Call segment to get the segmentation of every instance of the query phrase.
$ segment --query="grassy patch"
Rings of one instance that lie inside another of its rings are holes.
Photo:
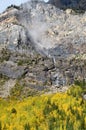
[[[4,61],[8,61],[10,57],[11,54],[7,49],[3,49],[0,53],[0,62],[2,63]]]
[[[4,85],[5,82],[9,80],[9,78],[8,77],[1,74],[0,75],[0,86]]]
[[[13,88],[11,89],[10,94],[10,98],[15,99],[23,99],[30,96],[34,96],[39,95],[39,92],[38,91],[34,89],[30,89],[28,85],[28,88],[27,86],[23,84],[22,86],[19,82],[18,80],[17,82]]]

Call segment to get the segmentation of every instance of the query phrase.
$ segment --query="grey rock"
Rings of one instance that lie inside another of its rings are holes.
[[[83,97],[84,100],[86,100],[86,94],[84,94]]]
[[[6,46],[9,49],[10,53],[8,53],[4,50],[2,51],[5,53],[0,53],[0,58],[2,58],[1,62],[0,63],[0,75],[4,75],[10,78],[11,79],[17,79],[20,85],[24,86],[26,90],[30,88],[30,89],[34,89],[38,91],[43,91],[48,89],[50,91],[56,92],[57,90],[62,91],[68,90],[66,89],[68,88],[64,86],[67,86],[74,83],[75,80],[79,80],[81,81],[86,80],[86,27],[85,29],[86,23],[86,13],[78,15],[61,10],[50,4],[46,4],[43,2],[28,2],[24,4],[23,4],[18,8],[20,9],[15,9],[15,7],[12,7],[8,9],[0,15],[0,49],[1,49]],[[6,58],[7,53],[8,55]],[[21,78],[21,80],[18,79]]]
[[[0,45],[2,44],[7,46],[9,48],[15,50],[24,51],[28,50],[29,53],[33,52],[33,50],[43,55],[47,55],[49,57],[69,57],[73,55],[82,54],[80,53],[85,53],[86,49],[86,44],[85,46],[86,40],[85,31],[86,33],[85,25],[86,21],[85,14],[78,15],[74,14],[67,14],[66,11],[61,10],[50,4],[46,4],[43,2],[32,2],[30,1],[26,3],[21,5],[19,10],[14,8],[16,7],[10,8],[0,15]]]
[[[49,0],[48,4],[49,3],[55,5],[57,7],[66,9],[65,8],[81,9],[86,10],[86,0]]]
[[[28,72],[28,69],[25,67],[21,66],[17,66],[14,64],[9,64],[11,63],[7,64],[8,63],[4,64],[4,62],[0,67],[0,74],[1,74],[13,79],[17,79],[20,78]]]
[[[10,79],[8,81],[7,80],[3,86],[0,86],[0,97],[4,98],[8,98],[6,97],[10,96],[10,90],[15,86],[16,82],[16,80]]]

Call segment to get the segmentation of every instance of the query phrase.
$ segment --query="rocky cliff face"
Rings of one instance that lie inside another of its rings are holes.
[[[29,2],[22,5],[18,8],[14,7],[11,7],[5,11],[5,12],[0,15],[0,43],[1,45],[5,45],[12,49],[13,48],[17,48],[19,49],[23,48],[24,49],[29,48],[30,51],[32,49],[30,48],[35,48],[36,50],[45,54],[45,55],[53,57],[54,56],[62,56],[66,57],[74,54],[84,53],[85,51],[85,44],[86,38],[85,34],[86,30],[85,29],[86,16],[85,12],[83,15],[76,15],[75,12],[69,10],[65,11],[63,11],[49,4],[45,4],[44,2]]]
[[[78,9],[82,10],[86,10],[86,0],[49,0],[49,4],[50,3],[56,6],[57,7],[65,9],[68,8]]]
[[[86,10],[86,0],[80,0],[79,3],[79,7],[82,9]]]
[[[42,91],[49,92],[64,91],[69,87],[64,87],[62,86],[67,86],[74,83],[75,80],[82,80],[82,81],[86,80],[86,24],[86,13],[82,14],[77,14],[73,10],[69,9],[65,11],[61,10],[50,4],[46,4],[43,2],[38,2],[34,1],[36,2],[28,2],[18,7],[16,6],[12,6],[10,7],[4,12],[0,15],[0,74],[1,82],[6,81],[5,85],[2,85],[1,85],[6,92],[6,88],[10,90],[10,86],[5,86],[8,84],[8,80],[12,82],[14,82],[13,83],[12,87],[17,80],[18,84],[14,86],[17,87],[17,85],[24,86],[25,86],[22,91],[23,95],[27,90],[27,94],[29,90],[35,90],[35,92]],[[3,95],[3,91],[1,91],[1,96]],[[8,92],[7,94],[2,97],[8,96]],[[4,75],[5,76],[4,81],[3,79]],[[28,94],[25,95],[28,96]]]

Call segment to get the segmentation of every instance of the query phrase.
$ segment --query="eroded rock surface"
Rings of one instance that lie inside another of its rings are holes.
[[[9,52],[10,54],[9,59],[3,59],[3,60],[0,64],[0,84],[1,92],[0,96],[2,96],[2,86],[5,86],[3,92],[6,92],[7,88],[5,91],[6,84],[11,80],[16,81],[15,86],[14,84],[15,90],[14,92],[19,88],[21,91],[20,95],[24,95],[26,97],[30,95],[31,95],[31,93],[37,94],[35,93],[54,93],[58,91],[66,91],[71,84],[74,84],[75,81],[86,81],[86,61],[85,56],[76,57],[69,59],[62,58],[64,59],[59,58],[55,59],[47,57],[48,56],[43,56],[39,54],[31,55],[22,54],[17,52]],[[9,95],[7,91],[7,93],[3,95]],[[3,77],[8,77],[6,78]]]
[[[50,3],[56,6],[57,7],[66,9],[65,8],[81,9],[86,10],[86,0],[49,0],[49,4]]]
[[[38,2],[28,2],[24,4],[19,7],[13,6],[10,7],[4,12],[0,15],[0,88],[5,88],[9,81],[13,80],[14,89],[10,93],[15,95],[15,91],[19,91],[17,93],[26,97],[30,95],[34,95],[36,93],[50,93],[60,91],[66,91],[69,85],[74,84],[75,81],[86,81],[86,13],[82,14],[77,14],[72,10],[68,9],[65,11],[61,10],[50,4],[46,4],[43,2]],[[1,97],[3,92],[5,96],[10,95],[8,91],[6,94],[6,90],[1,90]]]
[[[9,47],[11,49],[17,49],[19,50],[24,49],[22,50],[28,49],[28,53],[30,51],[31,54],[32,50],[35,50],[40,53],[51,57],[56,56],[56,57],[60,56],[69,57],[69,56],[78,54],[86,52],[86,23],[86,13],[78,15],[75,14],[77,13],[66,13],[69,11],[64,11],[59,9],[54,6],[49,4],[45,4],[44,2],[28,2],[26,3],[21,5],[19,8],[11,7],[3,13],[0,16],[0,44],[2,44]]]

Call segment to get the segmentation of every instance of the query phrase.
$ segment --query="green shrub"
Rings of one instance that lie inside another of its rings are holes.
[[[82,87],[74,85],[74,86],[71,87],[67,92],[67,94],[72,95],[72,96],[77,98],[80,97],[81,97],[83,91]]]
[[[12,114],[17,114],[17,112],[15,108],[12,108],[11,111]]]
[[[2,125],[0,120],[0,130],[2,130]]]
[[[26,123],[24,126],[24,130],[30,130],[30,126],[29,123]]]

